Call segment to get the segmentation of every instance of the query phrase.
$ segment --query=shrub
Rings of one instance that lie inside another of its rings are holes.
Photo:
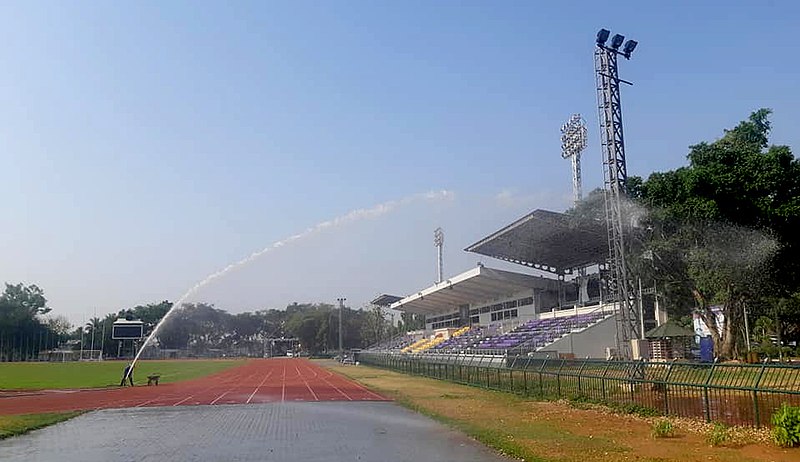
[[[731,437],[728,427],[720,423],[716,423],[712,429],[707,436],[707,442],[712,446],[720,446],[730,441]]]
[[[669,419],[659,419],[658,421],[654,422],[651,433],[654,438],[668,438],[674,436],[674,427],[672,423]]]
[[[649,407],[644,406],[637,404],[630,403],[623,405],[621,409],[624,413],[637,415],[643,417],[651,417],[660,415],[660,411]]]
[[[800,446],[800,407],[794,406],[790,406],[784,403],[778,411],[776,411],[771,420],[774,427],[772,434],[774,440],[779,446],[786,447]]]

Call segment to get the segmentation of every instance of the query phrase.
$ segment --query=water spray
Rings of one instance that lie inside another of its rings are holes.
[[[313,235],[328,229],[333,229],[359,220],[379,217],[388,213],[399,207],[421,200],[439,200],[452,199],[454,195],[453,191],[442,190],[412,195],[399,200],[385,202],[369,208],[362,208],[351,211],[334,219],[322,222],[299,233],[278,241],[208,276],[196,284],[177,300],[153,329],[137,352],[125,377],[125,381],[132,372],[135,365],[142,353],[173,313],[179,310],[187,299],[201,288],[232,271],[249,263],[267,253],[296,241]]]

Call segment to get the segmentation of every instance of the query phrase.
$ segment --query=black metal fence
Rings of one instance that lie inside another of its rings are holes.
[[[767,363],[757,364],[710,364],[675,362],[656,362],[552,359],[523,356],[508,357],[500,368],[495,361],[490,365],[481,364],[483,360],[470,355],[441,356],[435,360],[400,354],[361,352],[359,359],[361,363],[407,373],[543,399],[561,398],[586,400],[620,406],[633,406],[662,415],[698,418],[733,425],[768,425],[772,414],[783,402],[800,406],[800,366]]]

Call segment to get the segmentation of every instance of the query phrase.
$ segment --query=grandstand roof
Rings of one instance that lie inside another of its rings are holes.
[[[606,231],[603,224],[595,222],[584,222],[579,225],[566,214],[539,209],[532,212],[489,236],[466,248],[466,251],[472,252],[558,274],[571,273],[573,269],[603,262],[608,258],[608,244]]]
[[[455,310],[461,305],[482,303],[509,296],[527,289],[552,287],[557,281],[541,277],[489,268],[480,265],[475,268],[460,274],[393,303],[390,308],[418,314],[435,314]]]
[[[386,307],[402,299],[404,297],[386,294],[381,294],[369,303],[374,305],[382,307]]]

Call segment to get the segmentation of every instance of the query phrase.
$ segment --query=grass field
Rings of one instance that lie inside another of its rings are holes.
[[[330,360],[322,364],[365,385],[369,388],[393,398],[407,407],[454,427],[488,446],[514,458],[529,461],[574,461],[578,462],[601,461],[715,462],[800,461],[800,449],[779,449],[768,443],[750,440],[733,440],[722,447],[710,447],[707,438],[710,425],[687,419],[674,419],[675,435],[669,438],[653,438],[651,431],[656,419],[618,413],[608,408],[583,408],[563,402],[537,401],[508,393],[493,391],[363,366],[340,366]]]
[[[10,437],[26,433],[30,431],[60,422],[76,416],[83,412],[78,411],[76,412],[53,413],[37,414],[31,414],[7,416],[0,416],[0,440]]]
[[[98,388],[119,385],[127,361],[103,361],[98,362],[34,363],[0,363],[0,389],[10,390],[33,389]],[[138,361],[133,378],[137,384],[146,383],[146,375],[160,374],[162,383],[175,382],[205,376],[242,363],[242,360],[163,360],[151,361]]]

